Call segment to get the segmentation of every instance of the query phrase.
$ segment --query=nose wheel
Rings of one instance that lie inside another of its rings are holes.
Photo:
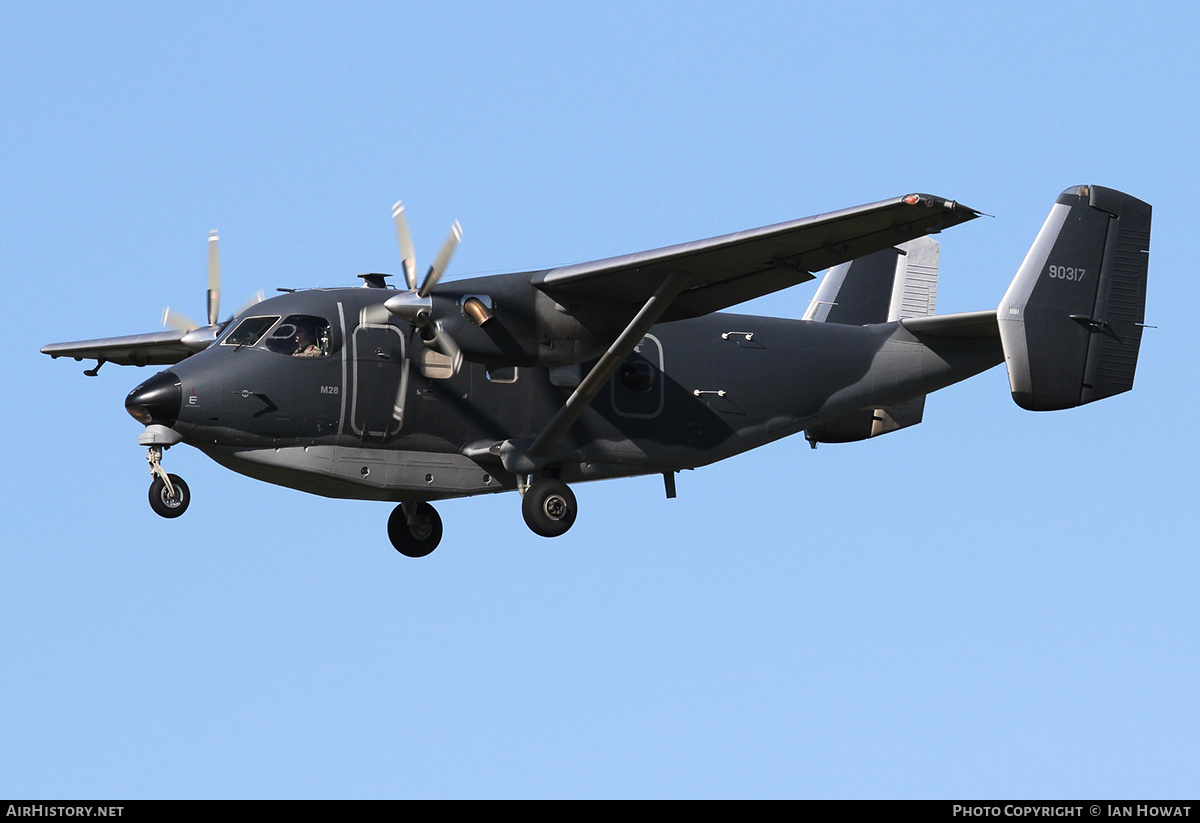
[[[167,474],[161,465],[162,448],[158,446],[149,447],[147,458],[153,479],[148,495],[150,506],[158,516],[170,519],[181,516],[186,510],[190,502],[190,491],[186,483],[177,475]]]
[[[165,518],[177,518],[185,512],[190,502],[190,492],[187,485],[179,476],[171,474],[167,476],[170,482],[170,486],[161,478],[156,477],[149,490],[149,502],[155,513]]]

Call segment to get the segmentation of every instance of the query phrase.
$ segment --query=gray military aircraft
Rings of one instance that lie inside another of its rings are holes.
[[[1029,410],[1064,410],[1131,389],[1144,320],[1151,206],[1116,190],[1082,185],[1062,192],[997,309],[935,316],[939,245],[927,236],[981,215],[949,199],[918,194],[699,241],[561,268],[439,282],[462,233],[457,223],[420,285],[403,206],[392,209],[407,289],[390,289],[383,274],[363,274],[363,287],[287,291],[220,322],[217,239],[210,236],[207,325],[198,327],[167,311],[170,331],[44,346],[45,354],[103,364],[172,366],[139,384],[125,399],[126,410],[146,427],[138,442],[149,449],[151,507],[163,517],[178,517],[190,504],[188,485],[160,465],[165,448],[189,443],[225,467],[257,479],[324,496],[398,502],[387,524],[390,541],[405,556],[425,556],[438,545],[444,529],[431,501],[517,489],[528,528],[547,538],[566,533],[578,511],[569,482],[660,473],[672,498],[675,472],[709,464],[801,431],[812,445],[867,439],[922,422],[925,395],[1005,361],[1015,402]],[[806,281],[830,267],[802,320],[720,313],[728,306]]]

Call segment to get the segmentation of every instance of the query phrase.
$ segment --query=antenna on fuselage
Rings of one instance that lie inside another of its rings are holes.
[[[390,288],[386,281],[387,277],[391,276],[390,274],[376,273],[365,273],[358,276],[365,281],[362,287],[380,289],[386,289]]]

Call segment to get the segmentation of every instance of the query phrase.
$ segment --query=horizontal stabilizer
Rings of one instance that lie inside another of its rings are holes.
[[[999,334],[995,311],[980,311],[906,319],[901,322],[907,330],[919,336],[956,339],[996,338]]]
[[[835,443],[860,441],[918,424],[922,421],[926,397],[922,395],[897,405],[872,409],[861,409],[805,431],[805,437],[815,449],[818,442]]]
[[[1151,206],[1123,192],[1094,186],[1078,186],[1061,194],[997,310],[997,315],[1013,397],[1020,406],[1033,411],[1071,408],[1132,389],[1144,318],[1151,219]]]

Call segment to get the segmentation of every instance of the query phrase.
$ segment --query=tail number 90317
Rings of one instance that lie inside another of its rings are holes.
[[[1055,279],[1073,281],[1083,281],[1085,274],[1085,269],[1065,266],[1051,265],[1048,268],[1049,277]]]

